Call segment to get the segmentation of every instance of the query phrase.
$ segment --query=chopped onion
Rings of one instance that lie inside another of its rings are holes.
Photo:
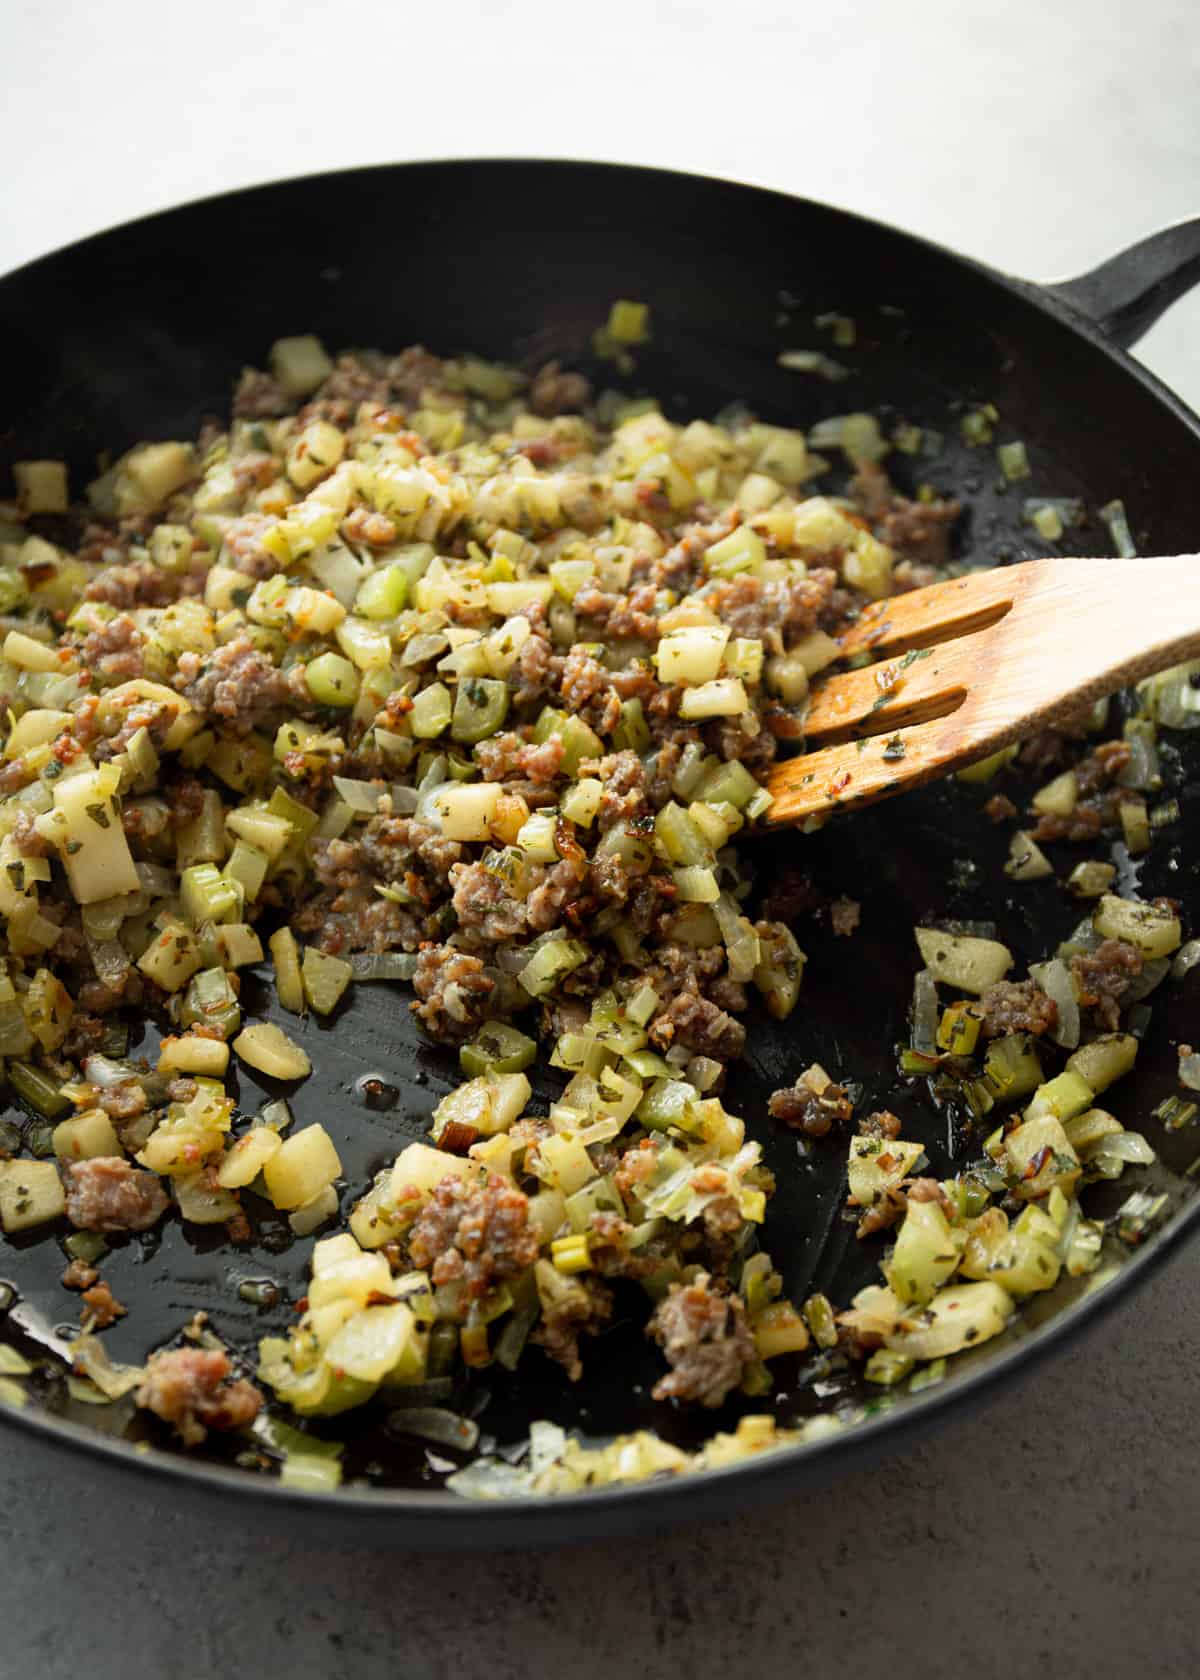
[[[1179,1058],[1179,1079],[1184,1086],[1193,1091],[1200,1091],[1200,1053],[1194,1051]]]
[[[384,784],[365,781],[335,775],[332,779],[334,787],[341,798],[357,814],[373,814],[377,809],[381,797],[390,791]]]
[[[1117,554],[1124,558],[1136,557],[1137,549],[1133,539],[1123,501],[1118,498],[1109,502],[1099,510],[1100,517],[1108,527]]]
[[[1073,1049],[1079,1045],[1081,1027],[1079,1006],[1073,979],[1065,963],[1056,958],[1048,962],[1031,967],[1030,974],[1057,1006],[1058,1018],[1051,1035],[1062,1048]]]
[[[479,1439],[479,1427],[474,1421],[444,1408],[425,1406],[413,1406],[396,1410],[389,1416],[388,1427],[391,1432],[419,1437],[435,1444],[468,1452],[474,1449]]]
[[[356,981],[365,982],[398,980],[405,981],[411,980],[415,972],[418,958],[415,953],[393,952],[377,953],[356,953],[346,958],[352,969]]]
[[[481,1500],[503,1499],[532,1494],[530,1471],[493,1458],[481,1458],[448,1477],[445,1485],[447,1489],[462,1497]]]
[[[1083,523],[1085,512],[1084,502],[1078,498],[1039,497],[1026,500],[1023,505],[1023,516],[1029,522],[1037,525],[1039,512],[1050,511],[1057,517],[1061,527],[1075,526]]]
[[[119,1399],[141,1385],[144,1375],[143,1367],[134,1367],[113,1363],[97,1337],[91,1334],[83,1334],[70,1344],[70,1353],[76,1367],[86,1375],[111,1400]]]
[[[409,816],[414,814],[418,805],[418,795],[416,789],[405,785],[393,783],[389,789],[392,805],[393,813],[398,816]]]
[[[1123,1131],[1104,1135],[1095,1144],[1080,1151],[1082,1158],[1095,1167],[1105,1160],[1118,1164],[1151,1165],[1156,1159],[1155,1151],[1140,1132]],[[1106,1176],[1119,1176],[1115,1173]]]
[[[780,353],[777,358],[778,365],[789,371],[814,374],[831,382],[839,382],[848,377],[850,369],[821,352],[805,350],[788,350]]]
[[[86,1058],[83,1065],[84,1076],[87,1082],[103,1088],[111,1088],[135,1077],[133,1070],[100,1054],[93,1054]]]
[[[1119,786],[1139,791],[1151,791],[1161,786],[1161,769],[1157,749],[1148,732],[1142,729],[1138,729],[1126,737],[1127,743],[1131,750],[1130,760],[1117,778]]]
[[[1170,961],[1166,958],[1146,959],[1141,973],[1131,982],[1122,999],[1123,1005],[1136,1004],[1149,996],[1166,977],[1170,969]]]
[[[939,1001],[935,982],[929,969],[922,969],[915,976],[911,1011],[912,1047],[923,1055],[936,1055],[936,1032],[939,1016]]]
[[[1185,943],[1174,956],[1170,970],[1172,979],[1179,981],[1185,978],[1200,960],[1200,939],[1195,939]]]

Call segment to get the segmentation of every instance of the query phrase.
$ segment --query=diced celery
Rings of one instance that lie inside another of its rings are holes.
[[[449,690],[439,681],[420,691],[414,698],[412,709],[407,718],[413,735],[420,739],[433,739],[448,729],[451,723],[453,704]]]
[[[658,814],[655,820],[656,835],[671,862],[680,865],[710,865],[713,860],[712,848],[691,818],[679,805],[671,800]]]
[[[201,863],[182,870],[180,881],[181,902],[184,913],[195,929],[207,922],[220,923],[236,920],[241,915],[243,898],[239,883],[234,879],[224,875],[211,863]]]
[[[537,1047],[535,1041],[508,1024],[501,1022],[487,1022],[480,1029],[474,1039],[460,1048],[459,1059],[463,1072],[472,1077],[493,1073],[504,1074],[520,1072],[530,1065],[534,1059]]]
[[[994,1088],[998,1099],[1002,1101],[1016,1100],[1033,1091],[1042,1083],[1042,1070],[1032,1036],[1017,1033],[993,1040],[988,1046],[984,1063],[985,1075]]]
[[[266,879],[271,860],[267,853],[258,847],[240,839],[235,844],[225,867],[225,874],[240,890],[245,902],[252,903],[256,900]]]
[[[588,960],[591,953],[586,945],[576,939],[551,939],[539,948],[516,976],[523,987],[532,997],[542,997],[552,992],[565,976]]]
[[[305,680],[311,694],[318,704],[342,708],[352,707],[358,696],[360,681],[358,670],[351,662],[338,654],[327,651],[305,665]]]
[[[355,613],[371,620],[380,621],[393,618],[407,606],[410,582],[408,570],[400,564],[394,562],[371,573],[360,586],[354,604]]]
[[[215,967],[202,970],[193,977],[188,987],[180,1014],[181,1025],[203,1025],[219,1029],[223,1037],[227,1038],[237,1031],[242,1018],[236,991],[224,969]]]
[[[496,678],[472,677],[460,682],[454,700],[450,732],[453,739],[466,744],[473,744],[493,736],[501,727],[508,713],[509,691],[506,683]]]
[[[645,718],[641,700],[636,697],[621,702],[620,717],[613,734],[613,744],[619,750],[629,750],[639,753],[645,752],[651,743],[651,734]]]
[[[1047,1115],[1061,1121],[1069,1119],[1091,1106],[1095,1092],[1077,1069],[1077,1058],[1073,1055],[1066,1071],[1039,1087],[1026,1111],[1026,1118],[1031,1121]],[[1095,1059],[1094,1065],[1099,1066],[1100,1059]]]
[[[888,1283],[896,1297],[908,1305],[925,1305],[958,1267],[960,1253],[959,1242],[938,1202],[910,1201],[890,1260],[885,1268]]]
[[[973,1053],[978,1039],[982,1022],[982,1016],[968,1004],[960,1002],[951,1005],[944,1011],[937,1032],[937,1043],[939,1048],[954,1055],[969,1056]]]

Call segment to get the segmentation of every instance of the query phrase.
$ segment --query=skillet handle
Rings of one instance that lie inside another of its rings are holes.
[[[1200,281],[1200,216],[1182,221],[1143,239],[1080,277],[1046,285],[1044,289],[1093,321],[1107,337],[1123,348],[1130,348],[1173,303]]]

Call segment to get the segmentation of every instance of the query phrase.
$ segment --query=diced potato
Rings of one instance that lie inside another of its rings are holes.
[[[311,1073],[312,1065],[306,1052],[273,1023],[257,1023],[244,1029],[233,1041],[233,1050],[247,1065],[270,1077],[286,1080],[304,1079]]]
[[[192,444],[177,442],[160,442],[141,445],[133,449],[118,463],[114,484],[116,511],[121,516],[153,511],[198,473]]]
[[[180,1036],[168,1037],[162,1040],[156,1071],[176,1075],[198,1075],[219,1079],[224,1076],[228,1068],[230,1052],[228,1044],[219,1039],[191,1033]]]
[[[294,398],[308,396],[334,372],[334,365],[321,342],[315,335],[305,335],[279,339],[272,345],[269,356],[271,371],[276,381],[287,395]]]
[[[211,1158],[220,1154],[224,1144],[224,1130],[213,1124],[167,1120],[157,1127],[135,1158],[143,1166],[154,1172],[173,1176],[195,1172]]]
[[[288,589],[282,600],[282,608],[287,618],[297,629],[307,634],[324,635],[335,629],[346,618],[346,610],[334,595],[306,586],[298,586]]]
[[[232,922],[216,927],[214,935],[223,966],[229,970],[257,963],[263,960],[264,953],[258,934],[250,924],[243,922]]]
[[[322,1125],[316,1124],[295,1132],[267,1157],[262,1168],[267,1193],[276,1207],[285,1210],[298,1208],[315,1197],[328,1185],[341,1176],[342,1164],[332,1140]]]
[[[993,1247],[987,1265],[987,1277],[1000,1284],[1009,1294],[1020,1297],[1052,1288],[1059,1278],[1062,1264],[1057,1248],[1061,1233],[1056,1223],[1040,1207],[1027,1206],[1014,1224]]]
[[[838,1323],[861,1335],[869,1337],[887,1337],[894,1333],[905,1309],[891,1289],[878,1285],[871,1285],[858,1292],[852,1299],[851,1307],[837,1315]]]
[[[65,513],[69,505],[67,468],[64,462],[57,460],[34,460],[14,463],[12,468],[20,512],[24,518],[34,514],[53,513]]]
[[[483,1137],[506,1131],[520,1117],[531,1094],[531,1085],[523,1072],[509,1074],[485,1074],[455,1088],[438,1105],[434,1113],[432,1136],[438,1139],[448,1124],[455,1123],[468,1125]]]
[[[1078,801],[1078,780],[1074,770],[1068,770],[1055,778],[1034,795],[1032,803],[1035,809],[1041,813],[1066,817],[1073,812]]]
[[[414,1143],[407,1146],[396,1159],[390,1174],[389,1192],[394,1198],[407,1188],[430,1191],[447,1176],[472,1177],[478,1170],[469,1162],[461,1157],[448,1154],[426,1144]]]
[[[67,1162],[103,1157],[120,1157],[124,1152],[110,1117],[101,1108],[85,1111],[55,1127],[52,1136],[54,1152],[58,1159]]]
[[[661,638],[653,657],[662,683],[705,684],[717,677],[730,633],[728,627],[721,625],[694,625],[672,631]]]
[[[792,546],[805,556],[827,556],[841,549],[852,547],[858,537],[859,529],[843,510],[825,497],[809,497],[796,506],[793,517]]]
[[[784,1354],[803,1352],[809,1345],[809,1333],[801,1315],[790,1301],[777,1301],[769,1304],[755,1317],[753,1325],[755,1348],[759,1358],[764,1361]]]
[[[997,941],[970,936],[953,935],[937,929],[917,927],[914,932],[924,962],[936,981],[964,991],[980,994],[1006,974],[1012,966],[1013,958],[1007,947]]]
[[[854,547],[846,554],[843,566],[843,574],[846,581],[876,599],[884,597],[891,593],[892,580],[895,558],[892,549],[865,531],[858,531]]]
[[[907,1305],[924,1305],[953,1274],[959,1263],[961,1238],[950,1226],[938,1202],[909,1201],[890,1261],[884,1270],[888,1283],[896,1297]]]
[[[392,1304],[367,1307],[348,1320],[330,1340],[324,1358],[333,1367],[360,1381],[380,1382],[401,1363],[419,1335],[416,1319],[408,1306],[400,1301]]]
[[[438,790],[434,797],[443,833],[447,839],[462,842],[482,842],[490,839],[491,829],[503,792],[501,784],[496,781],[468,784],[448,785]]]
[[[353,979],[353,970],[350,964],[339,958],[325,954],[310,946],[305,951],[301,968],[301,977],[306,1001],[318,1014],[329,1014],[333,1011]]]
[[[998,1334],[1004,1329],[1014,1310],[1013,1298],[999,1284],[989,1281],[957,1283],[939,1292],[922,1312],[904,1316],[896,1330],[885,1337],[887,1347],[920,1360],[940,1358],[980,1344]]]
[[[1048,1195],[1057,1185],[1067,1197],[1072,1194],[1081,1172],[1080,1162],[1059,1118],[1048,1112],[1021,1124],[1005,1136],[1004,1143],[1009,1169],[1015,1180],[1014,1193],[1023,1200],[1036,1200]],[[1073,1108],[1072,1115],[1081,1111]]]
[[[1177,916],[1152,904],[1123,899],[1112,894],[1103,894],[1092,916],[1093,926],[1102,937],[1125,941],[1136,946],[1145,958],[1151,960],[1167,956],[1177,949],[1181,940],[1181,927]]]
[[[536,1148],[527,1159],[527,1163],[542,1181],[569,1197],[595,1176],[596,1169],[581,1141],[571,1134],[560,1132],[541,1139]]]
[[[684,691],[680,704],[680,717],[687,721],[696,721],[714,717],[739,715],[749,710],[749,701],[742,681],[737,678],[721,678],[711,681],[703,682]]]
[[[848,1171],[849,1199],[854,1206],[871,1207],[887,1189],[892,1188],[908,1175],[924,1151],[921,1143],[895,1139],[882,1139],[859,1135],[850,1139]]]
[[[253,1127],[234,1143],[224,1157],[217,1173],[218,1182],[223,1188],[234,1189],[250,1185],[282,1145],[282,1137],[270,1127],[263,1125]]]
[[[57,781],[54,793],[55,808],[35,820],[39,833],[57,847],[74,899],[82,905],[140,890],[140,884],[121,820],[121,804],[116,795],[120,772],[109,765]]]
[[[0,1226],[8,1235],[57,1219],[65,1212],[65,1193],[55,1162],[16,1160],[0,1163]]]
[[[568,789],[560,803],[561,814],[568,820],[582,827],[590,827],[599,811],[603,796],[603,783],[595,777],[584,777]]]
[[[153,938],[138,962],[138,969],[167,992],[177,992],[202,966],[202,956],[195,934],[181,923],[171,921]]]
[[[290,480],[301,489],[307,489],[331,472],[341,461],[345,451],[345,434],[329,421],[315,420],[305,427],[293,444],[288,454],[286,469]]]
[[[1137,1057],[1138,1041],[1132,1034],[1113,1033],[1104,1035],[1083,1046],[1068,1058],[1067,1069],[1078,1075],[1094,1093],[1099,1093],[1131,1070]]]
[[[809,685],[808,669],[803,658],[793,651],[773,655],[766,661],[765,679],[768,690],[779,697],[786,705],[799,705],[807,696]]]

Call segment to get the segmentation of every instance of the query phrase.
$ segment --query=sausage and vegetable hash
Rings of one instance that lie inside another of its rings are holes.
[[[947,564],[956,502],[895,494],[880,461],[920,443],[861,414],[821,423],[816,441],[854,473],[843,497],[814,490],[831,465],[804,435],[738,412],[682,425],[551,364],[530,380],[501,365],[409,351],[329,356],[315,338],[282,339],[197,440],[141,443],[73,498],[62,462],[23,462],[0,524],[3,732],[0,772],[0,1055],[14,1102],[0,1138],[0,1219],[6,1239],[60,1241],[83,1310],[68,1380],[83,1397],[147,1409],[187,1447],[214,1431],[246,1431],[264,1462],[309,1487],[337,1482],[337,1452],[302,1423],[373,1403],[404,1409],[434,1443],[470,1450],[476,1426],[437,1405],[458,1368],[552,1360],[579,1381],[619,1299],[635,1298],[662,1359],[657,1401],[704,1408],[771,1392],[777,1357],[837,1348],[878,1385],[936,1382],[948,1356],[999,1333],[1023,1297],[1097,1266],[1105,1230],[1080,1212],[1079,1187],[1153,1155],[1097,1103],[1139,1048],[1122,1011],[1192,962],[1174,904],[1114,897],[1112,865],[1088,857],[1069,878],[1085,913],[1072,939],[1021,980],[1004,945],[952,927],[918,928],[908,1076],[953,1083],[986,1137],[971,1168],[939,1182],[888,1111],[854,1118],[852,1094],[816,1064],[771,1099],[769,1119],[848,1156],[848,1206],[864,1240],[886,1231],[881,1280],[842,1310],[820,1295],[794,1304],[756,1239],[773,1186],[758,1145],[720,1098],[752,998],[781,1020],[797,1006],[806,960],[793,929],[804,883],[754,890],[748,835],[768,807],[763,775],[780,750],[802,751],[806,692],[863,602],[933,580]],[[279,1025],[244,1018],[240,978],[263,964],[284,1011],[334,1014],[355,984],[390,980],[431,1038],[457,1047],[465,1081],[438,1105],[432,1130],[369,1184],[343,1181],[335,1117],[297,1128],[285,1099],[240,1115],[224,1085],[233,1058],[285,1086],[309,1076],[309,1056]],[[126,1311],[102,1277],[108,1245],[176,1218],[245,1243],[266,1204],[312,1245],[310,1286],[288,1335],[267,1337],[249,1366],[198,1317],[136,1369],[109,1360],[100,1335]],[[1150,842],[1156,724],[1191,721],[1186,671],[1155,680],[1122,738],[1095,743],[1096,718],[1032,750],[1057,753],[1056,773],[1012,845],[1015,880],[1050,872],[1043,843]],[[691,1455],[646,1431],[597,1446],[536,1424],[526,1458],[469,1462],[449,1483],[463,1493],[546,1492],[720,1464],[802,1435],[751,1412]],[[623,302],[600,337],[618,358],[646,332],[645,309]],[[526,1071],[539,1055],[563,1076],[549,1112],[535,1112]],[[128,1023],[151,1018],[164,1033],[154,1065],[127,1056]],[[19,1402],[30,1361],[0,1346],[3,1398]],[[1143,1193],[1121,1225],[1136,1237],[1157,1211]],[[838,900],[832,925],[851,936],[859,906]],[[1030,517],[1051,538],[1062,510],[1048,502]]]

